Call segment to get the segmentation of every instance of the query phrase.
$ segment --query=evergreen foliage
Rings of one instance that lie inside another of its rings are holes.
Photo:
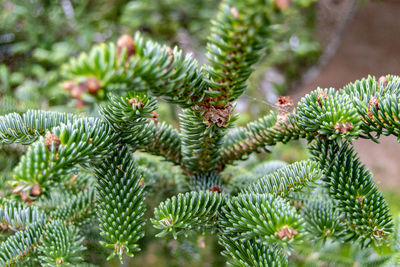
[[[277,110],[241,128],[232,129],[236,118],[234,102],[244,91],[253,66],[262,56],[275,28],[274,19],[282,13],[281,7],[271,0],[223,0],[212,26],[207,46],[209,65],[202,65],[178,48],[172,49],[147,39],[136,33],[134,37],[125,34],[114,44],[101,44],[71,60],[61,69],[73,91],[86,87],[88,93],[101,102],[99,118],[52,112],[29,111],[21,115],[14,113],[0,117],[0,136],[2,144],[18,143],[29,146],[14,170],[10,181],[14,189],[9,199],[2,199],[0,213],[1,228],[4,239],[0,246],[0,265],[5,266],[32,261],[44,265],[77,265],[84,261],[85,242],[88,238],[85,228],[91,226],[102,238],[99,243],[110,252],[109,259],[116,255],[122,262],[125,256],[133,257],[140,249],[140,243],[146,232],[146,212],[145,195],[154,193],[151,188],[172,181],[158,177],[151,164],[138,166],[136,162],[142,151],[157,155],[173,164],[159,166],[179,167],[189,189],[182,186],[179,194],[163,195],[163,200],[155,209],[151,221],[159,237],[204,234],[217,235],[227,263],[233,266],[287,266],[298,245],[309,241],[361,243],[362,247],[383,248],[390,243],[394,225],[388,206],[373,180],[372,175],[361,163],[351,144],[356,138],[368,138],[376,142],[381,134],[399,137],[399,107],[400,77],[388,75],[377,80],[373,77],[351,83],[343,89],[318,89],[303,97],[295,110],[289,97],[281,97],[276,105]],[[249,174],[251,182],[236,183],[222,179],[222,172],[227,166],[278,143],[284,143],[301,138],[308,140],[312,159],[287,165],[266,166]],[[182,108],[179,130],[159,120],[156,110],[157,97]],[[398,256],[398,246],[393,246],[393,260]],[[380,258],[375,263],[389,260]],[[170,176],[176,175],[168,169]]]

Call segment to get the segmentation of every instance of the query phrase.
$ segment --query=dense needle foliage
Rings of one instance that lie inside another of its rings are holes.
[[[281,1],[263,0],[223,0],[209,33],[206,56],[208,63],[203,65],[177,47],[172,48],[150,40],[140,34],[121,36],[116,43],[100,44],[72,59],[61,68],[66,80],[63,85],[73,96],[85,100],[86,96],[101,101],[97,118],[64,113],[31,110],[22,114],[12,113],[0,117],[0,142],[11,146],[17,144],[28,146],[8,180],[13,187],[12,198],[1,198],[0,221],[4,239],[0,246],[0,265],[85,266],[85,255],[92,234],[107,251],[110,259],[116,256],[122,261],[139,253],[149,223],[158,231],[157,237],[179,239],[199,234],[216,236],[227,263],[232,266],[287,266],[291,260],[290,256],[306,249],[300,246],[303,242],[338,244],[360,244],[356,248],[382,250],[392,246],[391,256],[364,259],[367,263],[393,263],[399,259],[398,234],[387,204],[372,178],[372,173],[363,166],[351,143],[359,137],[378,142],[381,135],[393,135],[400,139],[400,77],[389,75],[377,79],[370,77],[351,83],[341,90],[320,88],[303,97],[296,109],[288,96],[279,98],[275,111],[242,127],[235,127],[235,102],[245,92],[253,67],[268,51],[268,43],[277,36],[275,21],[284,18],[287,7]],[[287,165],[279,162],[261,166],[249,176],[222,179],[224,170],[256,152],[266,151],[278,143],[285,143],[298,139],[306,139],[312,158]],[[156,110],[159,98],[181,108],[179,130],[161,121]],[[158,176],[155,169],[169,167],[167,171],[186,192],[162,192],[168,180]],[[154,162],[143,156],[143,152],[159,156],[172,164]],[[155,207],[146,206],[147,195],[162,202]],[[169,196],[158,200],[156,195]],[[179,175],[172,167],[181,169]],[[149,209],[152,216],[147,220]]]

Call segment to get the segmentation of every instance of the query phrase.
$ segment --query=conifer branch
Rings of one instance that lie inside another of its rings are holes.
[[[109,258],[118,256],[122,263],[124,254],[133,257],[134,253],[140,250],[137,243],[144,235],[144,221],[143,216],[145,212],[143,186],[140,185],[141,174],[137,169],[134,160],[127,147],[121,147],[115,151],[102,164],[98,164],[95,171],[98,182],[99,205],[98,210],[101,234],[106,241],[100,243],[104,246],[113,250]]]
[[[224,247],[223,255],[228,258],[227,262],[228,266],[240,267],[244,266],[248,267],[255,266],[265,267],[270,266],[273,262],[274,266],[288,266],[288,257],[284,254],[282,249],[275,245],[267,245],[257,242],[254,240],[249,240],[238,242],[230,237],[228,236],[221,235],[219,240],[222,247]]]
[[[250,184],[247,188],[243,190],[243,193],[250,194],[266,194],[266,193],[279,195],[286,196],[290,191],[302,188],[307,184],[320,179],[322,176],[322,174],[318,167],[317,163],[310,161],[303,161],[294,163],[277,170],[276,171],[261,178],[257,182]]]
[[[70,123],[77,119],[76,115],[71,114],[43,111],[29,110],[21,116],[17,113],[13,113],[0,117],[0,143],[4,144],[21,143],[26,145],[32,143],[51,129],[62,124]]]
[[[88,118],[76,120],[75,122],[60,126],[52,129],[52,132],[47,134],[45,138],[41,137],[37,142],[30,146],[26,153],[14,170],[14,175],[15,183],[22,184],[29,188],[35,185],[39,185],[42,191],[52,183],[57,181],[73,167],[77,164],[89,163],[92,160],[103,158],[113,149],[113,145],[118,140],[116,134],[104,123],[97,119]]]
[[[73,266],[83,261],[82,253],[86,248],[82,245],[83,237],[81,237],[77,228],[72,225],[66,225],[61,221],[57,221],[48,225],[47,225],[43,233],[40,244],[37,249],[40,254],[39,258],[42,266],[56,266],[60,265],[65,266]]]
[[[110,104],[100,107],[100,113],[105,121],[118,133],[120,138],[126,143],[138,149],[154,154],[163,156],[176,164],[180,165],[181,161],[181,142],[179,133],[169,125],[163,122],[158,123],[158,114],[155,112],[156,108],[156,101],[154,97],[149,97],[142,93],[128,93],[128,95],[123,97],[110,96]]]
[[[316,241],[325,241],[329,238],[333,238],[337,240],[343,240],[345,237],[345,227],[343,222],[344,220],[342,215],[338,209],[335,206],[332,201],[328,200],[323,201],[321,200],[313,200],[307,202],[301,211],[303,217],[305,221],[305,229],[308,234],[309,239]]]
[[[197,172],[206,172],[216,170],[219,164],[219,148],[222,141],[223,135],[226,131],[226,128],[218,126],[212,123],[205,121],[201,115],[191,109],[186,109],[180,117],[181,127],[182,153],[182,164],[189,173],[194,174]]]
[[[223,208],[223,212],[220,221],[221,227],[225,233],[233,236],[229,237],[237,242],[241,242],[251,240],[267,245],[272,243],[279,244],[287,250],[293,242],[300,239],[304,235],[303,224],[303,219],[297,214],[296,209],[281,197],[270,194],[240,194],[239,196],[229,199]]]
[[[205,95],[206,85],[204,81],[203,74],[198,65],[197,61],[188,56],[184,56],[182,51],[177,48],[172,49],[166,46],[162,46],[149,40],[146,40],[137,32],[133,38],[127,35],[123,36],[119,41],[116,46],[112,43],[107,45],[101,44],[93,48],[88,54],[83,53],[76,59],[72,59],[68,64],[63,67],[63,72],[66,77],[73,79],[77,86],[81,86],[85,87],[87,80],[93,77],[99,82],[100,88],[96,93],[98,97],[105,94],[104,90],[119,91],[124,90],[145,91],[149,91],[155,96],[160,96],[169,102],[178,104],[185,108],[201,102]]]
[[[387,240],[392,232],[392,218],[387,204],[372,179],[372,174],[360,161],[357,155],[349,144],[345,143],[340,146],[333,141],[317,141],[311,148],[311,152],[320,165],[320,168],[324,170],[324,179],[330,195],[336,205],[343,214],[343,218],[347,225],[348,239],[353,240],[359,240],[364,247],[373,242],[378,245]]]
[[[212,231],[216,224],[222,206],[224,202],[224,196],[218,192],[202,191],[194,191],[183,194],[180,194],[164,201],[154,210],[155,218],[151,220],[154,227],[162,231],[156,236],[163,237],[171,232],[176,240],[178,235],[182,233],[186,234],[191,231]]]
[[[26,227],[25,231],[19,231],[0,244],[0,266],[11,266],[15,264],[20,262],[29,255],[33,251],[34,251],[39,241],[39,239],[43,230],[42,226],[44,226],[39,222],[35,222]]]
[[[271,24],[271,14],[278,10],[272,9],[273,1],[255,0],[248,1],[230,0],[226,0],[221,2],[216,20],[212,21],[211,32],[208,39],[207,50],[207,58],[211,64],[205,68],[209,74],[208,81],[211,91],[215,96],[211,102],[217,106],[225,106],[230,102],[234,101],[243,93],[246,88],[246,82],[252,72],[252,65],[258,61],[261,57],[263,49],[266,45],[266,41],[272,31]]]
[[[250,123],[246,126],[235,129],[224,137],[221,149],[221,164],[222,166],[230,164],[237,160],[242,160],[254,152],[268,151],[268,147],[274,145],[279,142],[286,143],[292,140],[308,137],[308,133],[299,128],[296,123],[296,115],[295,111],[291,114],[287,114],[287,113],[279,115],[275,112],[271,111],[269,114],[258,120]]]
[[[57,207],[54,211],[50,213],[50,217],[54,220],[61,220],[70,223],[72,222],[78,225],[82,222],[89,217],[93,216],[94,204],[96,199],[95,196],[95,191],[92,189],[88,189],[70,197],[61,207]]]
[[[3,200],[2,207],[0,210],[0,221],[3,228],[7,228],[13,231],[25,230],[29,225],[35,222],[42,224],[47,220],[47,218],[44,212],[38,210],[36,207],[24,205],[24,204],[14,201]]]

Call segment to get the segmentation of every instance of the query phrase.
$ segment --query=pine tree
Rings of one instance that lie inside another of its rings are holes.
[[[171,48],[146,39],[138,32],[132,37],[124,34],[115,44],[101,44],[71,60],[61,69],[68,80],[68,89],[75,93],[90,95],[102,101],[99,118],[44,111],[29,111],[21,115],[13,113],[0,117],[0,136],[2,144],[21,144],[29,146],[9,181],[13,186],[14,199],[1,199],[0,224],[6,237],[0,246],[0,264],[7,267],[14,264],[83,266],[84,238],[86,228],[97,221],[102,244],[110,253],[110,257],[132,257],[141,251],[139,243],[145,234],[146,216],[145,196],[151,191],[153,175],[151,169],[140,167],[140,151],[160,156],[180,168],[190,189],[164,200],[155,208],[151,223],[159,232],[157,237],[172,238],[198,233],[217,236],[228,264],[234,266],[286,266],[297,245],[307,240],[318,242],[360,243],[364,247],[382,248],[393,241],[394,224],[388,206],[372,178],[372,174],[361,162],[351,143],[356,139],[363,138],[378,142],[380,135],[393,135],[400,139],[400,77],[388,75],[380,78],[369,77],[349,84],[342,89],[318,89],[303,97],[295,109],[289,97],[281,97],[276,104],[276,110],[244,127],[235,128],[235,102],[246,89],[246,82],[253,71],[252,67],[265,53],[276,28],[273,18],[281,16],[282,8],[271,0],[225,0],[220,4],[217,18],[213,20],[207,47],[208,64],[203,66],[177,48]],[[286,143],[300,138],[308,140],[311,159],[287,165],[264,166],[261,177],[254,173],[241,180],[221,181],[221,174],[226,167],[279,143]],[[156,112],[158,97],[182,108],[179,130],[160,121]],[[398,244],[393,244],[393,260],[398,259]]]

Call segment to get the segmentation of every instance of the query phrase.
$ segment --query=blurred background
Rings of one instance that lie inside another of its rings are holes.
[[[0,115],[12,112],[23,112],[28,109],[41,109],[96,114],[95,104],[107,100],[96,98],[75,98],[61,86],[64,79],[60,71],[60,66],[83,51],[87,51],[95,44],[103,42],[114,42],[122,34],[140,31],[151,38],[171,46],[178,45],[187,53],[191,53],[202,63],[206,63],[204,55],[210,21],[216,15],[218,0],[137,0],[133,1],[123,0],[0,0]],[[400,0],[276,0],[286,16],[278,18],[276,36],[267,46],[265,57],[258,65],[249,82],[249,90],[239,99],[236,110],[242,114],[237,124],[242,125],[267,113],[280,95],[290,95],[296,102],[307,93],[319,87],[332,87],[339,88],[355,80],[372,75],[378,77],[384,74],[400,74]],[[217,256],[219,249],[213,246],[213,237],[193,237],[195,242],[178,243],[174,241],[151,242],[151,234],[143,241],[146,251],[133,260],[125,262],[125,266],[132,266],[136,263],[149,266],[222,266],[223,259]],[[381,144],[375,144],[369,140],[357,140],[356,147],[362,160],[373,172],[394,214],[400,212],[400,150],[394,137],[381,138]],[[266,160],[282,160],[288,163],[309,157],[303,142],[292,143],[271,148],[273,152],[252,157],[241,165],[250,168]],[[24,146],[0,146],[0,195],[7,195],[9,188],[6,182],[19,158],[25,151]],[[162,188],[171,181],[171,172],[176,182],[181,175],[171,167],[151,165],[159,177],[153,178],[164,182],[153,190],[158,195],[149,206],[153,206],[166,197],[180,191],[179,186],[169,191]],[[333,257],[342,253],[344,259],[340,266],[351,266],[362,259],[362,255],[350,247],[330,247]],[[177,114],[181,111],[165,103],[161,103],[158,111],[162,119],[178,127]],[[92,262],[105,267],[101,252],[88,255]],[[298,256],[297,266],[305,266],[310,259]],[[233,167],[224,172],[225,177],[231,176],[238,171]],[[143,155],[141,160],[147,164],[152,160]],[[163,173],[163,169],[169,170],[169,176]],[[99,249],[93,243],[93,249]]]

